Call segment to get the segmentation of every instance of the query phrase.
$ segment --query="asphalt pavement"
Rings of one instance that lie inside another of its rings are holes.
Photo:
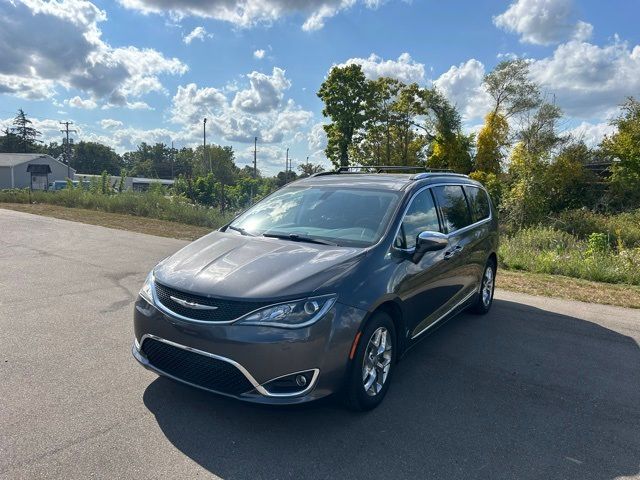
[[[640,311],[498,291],[492,312],[484,317],[462,314],[425,339],[398,364],[388,396],[379,408],[366,414],[354,414],[332,399],[304,406],[274,408],[241,403],[162,379],[138,366],[131,356],[132,303],[148,271],[159,261],[185,244],[181,241],[116,230],[0,209],[0,478],[221,478],[226,479],[301,478],[574,479],[640,478]]]

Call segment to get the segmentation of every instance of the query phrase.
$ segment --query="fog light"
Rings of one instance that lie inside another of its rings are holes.
[[[299,374],[299,375],[296,376],[296,384],[301,387],[303,387],[307,384],[307,380],[305,376]]]

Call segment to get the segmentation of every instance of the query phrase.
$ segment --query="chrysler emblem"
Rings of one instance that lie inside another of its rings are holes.
[[[193,309],[202,310],[215,310],[219,308],[215,306],[204,305],[193,302],[190,302],[173,296],[169,296],[171,300],[185,307]]]

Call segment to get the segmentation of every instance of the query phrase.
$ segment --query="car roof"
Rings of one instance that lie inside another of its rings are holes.
[[[291,183],[290,185],[303,186],[322,186],[377,189],[401,191],[417,185],[422,186],[437,183],[462,183],[472,185],[480,185],[466,175],[452,173],[434,172],[422,172],[410,174],[402,173],[386,173],[324,172],[320,174],[304,178]]]

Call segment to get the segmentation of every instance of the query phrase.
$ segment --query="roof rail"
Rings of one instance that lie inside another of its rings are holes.
[[[415,180],[426,177],[428,174],[439,173],[460,176],[466,176],[449,169],[437,169],[420,166],[409,166],[387,165],[383,165],[381,166],[346,166],[338,167],[337,170],[321,172],[311,175],[311,177],[330,175],[345,174],[370,173],[377,173],[400,172],[406,171],[411,172],[415,172],[417,173],[410,178]]]

